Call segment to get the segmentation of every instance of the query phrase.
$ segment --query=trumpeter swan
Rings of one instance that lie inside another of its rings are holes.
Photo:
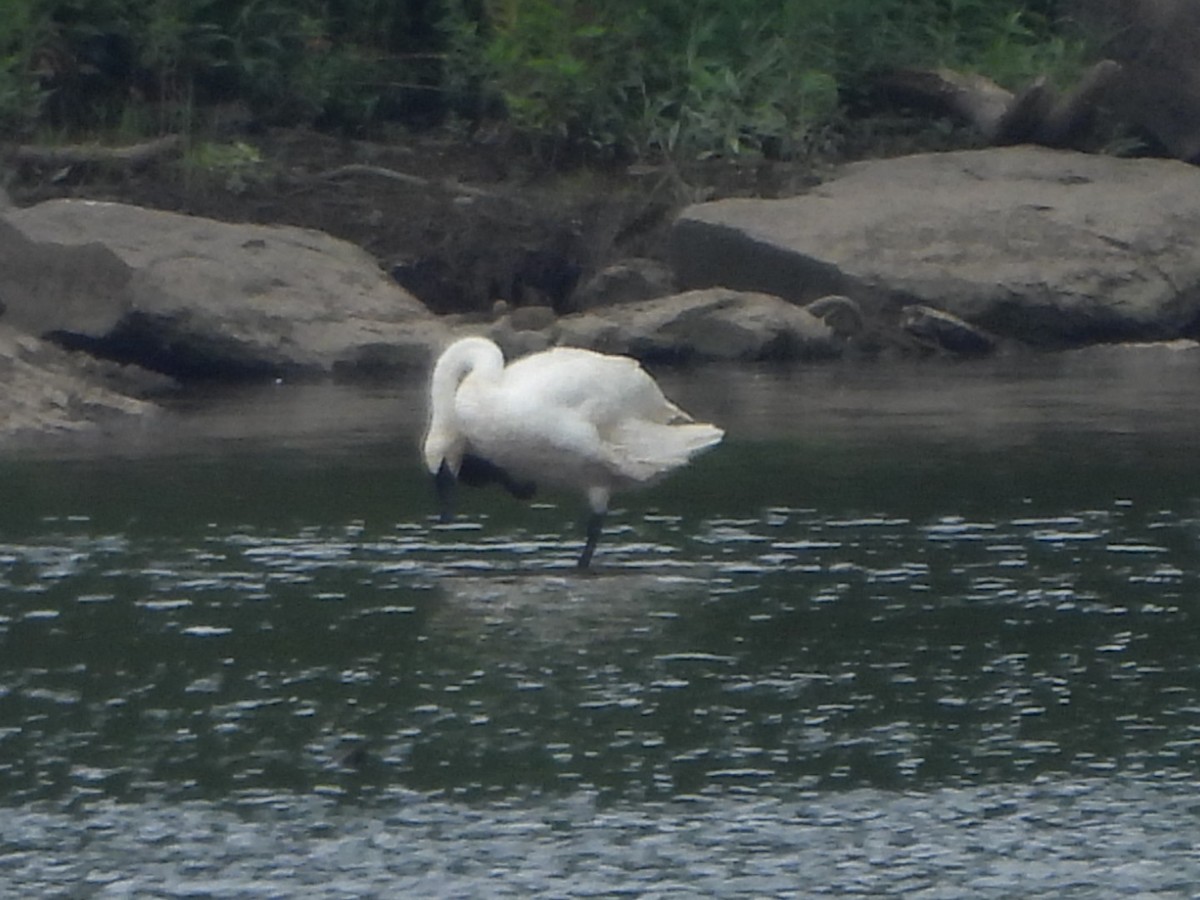
[[[646,484],[687,462],[693,455],[720,442],[724,432],[712,424],[698,423],[666,398],[652,378],[631,358],[563,347],[527,355],[506,366],[500,347],[484,337],[465,337],[450,345],[435,362],[430,384],[429,426],[423,444],[424,461],[437,486],[444,521],[449,520],[452,489],[457,480],[473,486],[497,482],[516,496],[528,499],[541,483],[584,491],[590,508],[585,544],[577,566],[589,567],[613,491]]]

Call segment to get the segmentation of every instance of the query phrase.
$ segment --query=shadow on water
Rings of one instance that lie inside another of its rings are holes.
[[[1159,784],[1200,799],[1188,776],[1200,762],[1200,632],[1195,628],[1199,480],[1193,462],[1200,421],[1190,412],[1198,368],[1191,356],[1099,356],[979,365],[664,373],[668,394],[730,432],[724,446],[651,491],[623,499],[605,532],[594,576],[572,571],[581,536],[577,498],[546,497],[528,506],[485,491],[465,498],[458,522],[439,527],[415,448],[423,420],[419,391],[393,388],[286,387],[191,402],[179,412],[95,447],[73,443],[41,455],[9,453],[0,462],[0,794],[15,811],[48,802],[112,817],[113,803],[133,805],[158,829],[178,804],[201,803],[208,828],[231,830],[222,810],[275,810],[272,821],[293,822],[315,801],[411,810],[387,828],[424,837],[463,826],[445,803],[486,804],[490,847],[513,829],[581,834],[629,864],[594,832],[606,808],[634,831],[687,824],[737,852],[721,822],[741,815],[780,835],[798,821],[828,821],[835,830],[879,818],[887,847],[870,877],[882,877],[917,841],[897,804],[935,795],[965,836],[1010,802],[1065,819],[1077,792],[1112,814],[1160,815]],[[745,896],[783,891],[797,854],[833,852],[808,832],[776,855],[772,877],[743,883]],[[991,888],[1033,896],[1030,884],[1000,876]],[[1135,888],[1173,886],[1162,871],[1133,878]],[[60,826],[20,818],[49,845]],[[1045,894],[1075,883],[1055,868]],[[479,848],[450,841],[450,852],[475,860]],[[707,805],[702,825],[677,803]],[[939,866],[909,862],[936,883]],[[305,843],[282,825],[277,840]]]

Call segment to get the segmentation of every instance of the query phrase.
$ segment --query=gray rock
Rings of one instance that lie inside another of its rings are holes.
[[[364,251],[344,241],[307,229],[227,223],[113,203],[58,200],[7,213],[0,225],[0,288],[8,304],[11,323],[37,334],[55,334],[67,343],[117,353],[162,371],[187,374],[326,372],[338,369],[423,366],[447,331],[418,301],[391,281]]]
[[[554,336],[551,332],[543,330],[515,329],[509,317],[506,316],[486,328],[483,333],[499,345],[508,360],[547,349],[554,345]],[[468,327],[461,334],[479,333],[479,328]]]
[[[675,293],[674,274],[669,266],[657,260],[637,257],[624,260],[602,269],[577,288],[570,298],[571,311],[587,311],[600,307],[647,300]]]
[[[149,401],[130,396],[125,390],[135,385],[140,390],[150,388],[150,382],[134,373],[116,366],[104,366],[78,354],[71,354],[22,331],[0,324],[0,381],[5,387],[0,393],[0,440],[51,432],[76,432],[93,428],[110,419],[154,413],[159,408]]]
[[[806,304],[803,308],[827,324],[836,335],[845,338],[854,337],[863,331],[865,324],[860,306],[850,298],[835,294],[825,296]]]
[[[672,233],[672,255],[680,283],[689,287],[717,285],[771,292],[799,304],[833,292],[853,297],[867,314],[897,322],[901,308],[917,303],[937,308],[997,335],[1043,346],[1077,346],[1105,340],[1165,340],[1187,334],[1200,314],[1200,169],[1175,161],[1119,159],[1029,147],[919,155],[849,165],[842,177],[806,195],[783,200],[726,200],[692,206],[681,214]]]
[[[18,227],[0,217],[0,296],[6,304],[5,323],[36,335],[68,332],[74,335],[97,338],[114,330],[131,311],[130,292],[131,269],[111,250],[97,242],[69,244],[31,239]]]
[[[1197,36],[1200,32],[1200,6],[1192,0],[1069,0],[1063,19],[1078,21],[1107,54],[1120,63],[1121,71],[1110,92],[1109,105],[1120,119],[1131,123],[1154,137],[1170,155],[1200,164],[1200,56],[1197,52]]]
[[[1128,358],[1136,356],[1152,356],[1161,357],[1196,354],[1200,349],[1200,342],[1193,339],[1176,339],[1171,341],[1149,342],[1132,342],[1096,345],[1075,349],[1063,355],[1067,358],[1107,359],[1112,358]]]
[[[552,308],[548,306],[523,306],[513,309],[509,315],[509,320],[513,329],[517,331],[540,331],[550,328],[555,324],[557,317]]]
[[[829,326],[808,311],[771,295],[736,291],[722,288],[689,292],[655,300],[622,305],[604,310],[603,316],[583,313],[559,319],[559,343],[633,356],[643,360],[668,361],[719,360],[787,360],[829,358],[839,355],[842,345]]]
[[[901,315],[901,328],[928,349],[963,356],[979,356],[991,354],[998,349],[998,342],[995,337],[943,311],[917,304],[905,307]]]

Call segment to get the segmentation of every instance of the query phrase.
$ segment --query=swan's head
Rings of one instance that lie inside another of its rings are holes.
[[[465,440],[457,431],[435,417],[426,434],[422,449],[425,466],[433,477],[435,488],[439,503],[439,515],[442,522],[450,521],[453,515],[452,508],[454,488],[462,463],[465,447]]]
[[[422,447],[422,454],[426,469],[435,476],[443,468],[448,469],[452,476],[457,476],[465,450],[465,440],[455,429],[448,427],[446,422],[435,419],[431,423],[426,433]]]

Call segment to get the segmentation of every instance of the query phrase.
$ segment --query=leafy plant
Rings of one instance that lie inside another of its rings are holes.
[[[195,144],[190,148],[183,161],[185,170],[219,181],[225,189],[235,193],[241,193],[249,187],[251,182],[262,178],[265,165],[262,155],[255,147],[240,141],[225,143],[203,141]]]
[[[120,127],[162,131],[196,127],[207,105],[239,99],[262,121],[283,124],[306,123],[358,133],[415,108],[451,109],[469,117],[504,114],[513,130],[550,157],[567,150],[597,155],[799,153],[837,121],[847,100],[888,67],[944,65],[986,74],[1013,88],[1042,73],[1063,82],[1081,69],[1082,47],[1057,33],[1050,0],[789,0],[769,4],[756,0],[216,0],[9,0],[0,24],[0,124],[17,133],[48,126],[61,132]]]
[[[593,4],[571,0],[512,0],[492,4],[485,24],[489,35],[484,47],[484,62],[505,103],[510,120],[517,129],[551,144],[574,145],[587,142],[594,147],[616,147],[626,140],[627,106],[630,94],[641,83],[637,55],[631,52],[629,27],[619,19],[599,20]]]
[[[548,143],[657,150],[677,154],[769,152],[783,154],[798,152],[836,117],[842,99],[860,89],[876,72],[893,66],[946,65],[983,72],[1011,85],[1053,68],[1058,76],[1071,69],[1072,50],[1044,16],[1019,5],[973,0],[791,0],[769,5],[747,0],[658,0],[653,5],[607,0],[556,2],[549,0],[492,0],[476,20],[459,16],[486,63],[484,83],[494,85],[505,101],[511,123],[522,132]]]

